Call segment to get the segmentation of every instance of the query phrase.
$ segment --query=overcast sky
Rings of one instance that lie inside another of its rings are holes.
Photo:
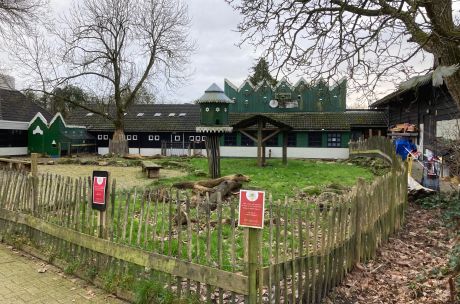
[[[224,77],[239,85],[248,75],[249,70],[258,56],[254,52],[251,47],[246,47],[241,49],[235,45],[240,39],[240,34],[235,31],[237,25],[239,20],[239,15],[227,4],[222,0],[188,0],[189,14],[192,20],[191,34],[190,38],[196,42],[196,52],[190,57],[192,75],[187,83],[173,92],[163,92],[162,94],[169,96],[162,96],[165,102],[190,102],[200,97],[213,82],[217,83],[223,90]],[[55,15],[69,8],[73,0],[51,0]]]
[[[192,24],[189,37],[196,42],[196,52],[190,57],[192,75],[187,83],[173,91],[168,92],[160,87],[160,100],[167,103],[174,102],[191,102],[201,96],[206,88],[214,82],[223,88],[224,77],[239,85],[247,78],[249,71],[259,56],[251,46],[236,47],[241,38],[240,34],[235,31],[241,17],[223,0],[187,0],[189,8],[189,14],[192,20]],[[75,0],[50,0],[54,15],[58,15],[66,11]],[[360,96],[348,96],[348,106],[352,105],[354,101],[358,100]],[[20,90],[24,84],[17,78],[17,86]],[[294,84],[298,79],[289,79]],[[14,71],[5,71],[14,75]],[[387,90],[394,90],[390,86]]]

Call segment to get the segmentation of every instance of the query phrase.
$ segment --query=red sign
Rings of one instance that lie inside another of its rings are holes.
[[[107,181],[107,177],[98,176],[94,176],[93,179],[93,204],[100,205],[106,204],[105,203],[106,187]]]
[[[265,196],[265,192],[261,191],[240,190],[239,211],[239,226],[263,229],[264,221],[264,212]]]

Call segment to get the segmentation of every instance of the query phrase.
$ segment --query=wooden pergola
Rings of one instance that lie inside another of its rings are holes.
[[[283,164],[287,164],[287,151],[288,139],[287,132],[293,128],[281,122],[261,114],[257,114],[248,118],[244,119],[233,125],[233,130],[240,132],[255,142],[257,146],[257,158],[258,166],[262,167],[265,165],[266,157],[265,149],[267,141],[281,132],[283,135],[283,141],[282,152]],[[256,131],[256,136],[251,135],[249,131]],[[269,132],[267,136],[263,134]]]

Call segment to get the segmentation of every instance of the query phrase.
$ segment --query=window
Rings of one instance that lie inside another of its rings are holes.
[[[160,136],[159,135],[155,135],[155,141],[159,141],[160,140]]]
[[[124,116],[125,116],[129,113],[124,112]]]
[[[174,138],[175,141],[180,141],[181,140],[181,136],[179,135],[175,135]]]
[[[131,135],[127,135],[126,138],[128,141],[131,140]]]
[[[288,133],[287,146],[290,147],[296,147],[297,145],[297,133]]]
[[[328,133],[327,136],[327,147],[341,147],[341,134],[339,133]]]
[[[156,113],[155,112],[154,117],[159,117],[163,114],[159,113]]]
[[[195,137],[193,136],[189,136],[189,141],[193,142],[195,139]],[[199,138],[199,137],[198,136],[198,138]]]
[[[224,135],[224,146],[236,146],[237,144],[237,134],[235,133],[229,133]]]
[[[138,139],[137,135],[133,135],[132,138],[133,140],[137,140]]]
[[[149,141],[153,141],[154,140],[154,136],[153,135],[149,135],[148,138]]]
[[[144,116],[144,113],[139,113],[138,112],[137,117],[141,117]]]
[[[90,113],[92,112],[88,113],[87,112],[86,116],[89,117],[94,115],[94,113]]]
[[[181,113],[180,112],[179,117],[185,117],[186,115],[186,113]]]
[[[98,140],[102,140],[103,139],[103,135],[98,135]]]
[[[105,135],[103,136],[104,140],[108,140],[108,135]]]
[[[248,137],[244,134],[242,134],[241,139],[241,145],[244,146],[254,146],[254,141]]]
[[[171,113],[167,116],[172,117],[173,117],[177,114],[174,113]]]
[[[308,141],[309,147],[321,147],[322,145],[322,133],[320,132],[309,132],[308,135]]]

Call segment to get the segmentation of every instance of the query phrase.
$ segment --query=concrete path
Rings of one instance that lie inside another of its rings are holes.
[[[62,271],[55,267],[19,251],[14,250],[9,246],[0,243],[0,303],[10,304],[17,303],[45,303],[49,304],[56,303],[114,303],[121,304],[126,302],[124,302],[77,278],[65,275]]]

